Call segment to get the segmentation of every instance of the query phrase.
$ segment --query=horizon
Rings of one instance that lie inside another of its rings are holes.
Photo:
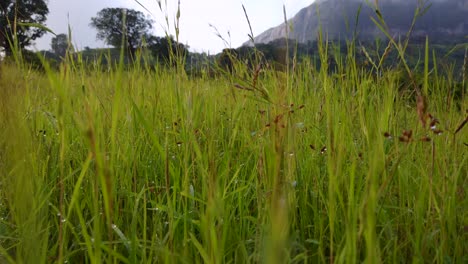
[[[189,50],[193,52],[215,54],[220,52],[225,48],[236,48],[248,41],[249,27],[242,6],[244,4],[255,36],[270,28],[277,26],[284,21],[283,3],[286,9],[288,19],[292,17],[300,10],[312,4],[315,0],[261,0],[253,2],[249,2],[238,0],[227,0],[222,2],[214,0],[186,1],[182,0],[181,5],[180,30],[179,42],[189,46]],[[153,28],[153,33],[158,36],[165,36],[167,30],[170,35],[174,35],[173,23],[169,23],[169,31],[165,21],[166,13],[169,21],[174,21],[177,10],[177,1],[169,1],[167,7],[163,7],[163,13],[159,8],[157,2],[153,0],[119,0],[115,1],[107,0],[98,1],[86,0],[68,3],[58,0],[48,0],[49,12],[46,23],[49,28],[57,34],[67,33],[69,24],[72,32],[72,42],[78,50],[82,50],[86,47],[95,48],[109,48],[104,42],[96,39],[96,31],[89,26],[90,21],[101,9],[109,7],[120,7],[133,9],[143,12],[154,21]],[[47,33],[41,38],[36,40],[30,49],[35,50],[50,50],[50,42],[53,37],[52,33]],[[217,36],[216,29],[227,42],[227,44]],[[141,3],[146,9],[140,6],[137,2]]]

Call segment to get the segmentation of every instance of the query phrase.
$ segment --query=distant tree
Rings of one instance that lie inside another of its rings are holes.
[[[45,0],[0,0],[0,47],[4,48],[6,54],[11,55],[13,48],[9,43],[14,40],[17,42],[19,48],[23,49],[31,44],[36,39],[42,36],[46,32],[43,28],[27,25],[13,25],[19,22],[29,24],[38,24],[43,25],[46,20],[46,17],[49,11]]]
[[[161,62],[168,64],[174,64],[176,61],[176,57],[181,58],[185,57],[188,53],[188,47],[174,40],[172,36],[166,37],[162,37],[150,36],[147,40],[147,45],[151,52],[154,57]]]
[[[121,47],[122,43],[132,56],[133,56],[138,47],[142,45],[144,39],[148,37],[152,28],[152,20],[146,18],[142,12],[130,9],[120,8],[106,8],[98,12],[96,17],[93,17],[90,25],[98,30],[97,37],[98,39],[103,40],[109,45],[116,47]],[[125,44],[121,42],[125,40]]]
[[[219,56],[217,62],[218,60],[218,65],[223,69],[231,73],[234,69],[234,64],[239,61],[239,57],[238,53],[236,49],[226,48],[227,49],[223,49],[222,53]]]
[[[60,34],[51,39],[51,49],[55,54],[56,55],[60,57],[64,57],[66,54],[67,50],[71,49],[72,47],[70,43],[69,44],[68,36],[65,34]]]

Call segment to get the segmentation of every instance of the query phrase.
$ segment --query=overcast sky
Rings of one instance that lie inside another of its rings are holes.
[[[181,0],[180,42],[190,45],[191,51],[217,53],[227,46],[216,36],[215,31],[210,25],[214,25],[233,48],[237,47],[248,40],[249,28],[242,7],[242,3],[246,7],[253,29],[255,36],[270,28],[279,25],[283,20],[283,4],[285,4],[289,19],[301,9],[311,4],[315,0]],[[73,42],[78,48],[91,47],[105,47],[104,43],[96,40],[96,32],[89,25],[91,17],[95,16],[98,11],[106,7],[124,7],[137,9],[148,13],[133,0],[48,0],[50,13],[46,25],[56,33],[67,33],[69,23],[72,30]],[[177,0],[161,0],[168,3],[167,11],[161,12],[156,0],[138,0],[152,13],[147,15],[155,21],[154,33],[159,36],[164,36],[167,28],[164,16],[167,12],[170,22],[174,21],[176,12]],[[36,41],[35,48],[41,50],[50,48],[51,33]],[[172,24],[169,29],[170,33],[175,34]]]

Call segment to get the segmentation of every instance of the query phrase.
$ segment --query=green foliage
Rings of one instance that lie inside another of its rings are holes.
[[[68,57],[54,70],[44,56],[35,57],[41,61],[43,72],[37,72],[21,60],[3,65],[0,81],[0,262],[17,263],[305,263],[390,263],[409,262],[466,263],[466,223],[467,121],[466,79],[464,73],[459,83],[455,70],[440,65],[434,51],[431,62],[429,41],[425,42],[421,70],[409,67],[407,52],[397,45],[399,67],[383,67],[393,42],[383,45],[377,40],[373,49],[361,49],[371,66],[359,67],[355,43],[338,44],[322,41],[321,36],[314,54],[320,67],[311,60],[296,60],[298,46],[285,41],[277,51],[267,46],[224,51],[228,71],[214,65],[219,74],[211,76],[210,71],[188,77],[181,67],[174,68],[151,65],[143,50],[135,53],[138,60],[125,61],[125,57],[112,61],[120,49],[86,50]],[[281,51],[293,56],[291,69],[279,70],[264,61]],[[402,92],[397,88],[407,80],[408,74],[412,85],[421,82],[424,97]],[[210,56],[188,54],[191,65],[211,66],[199,62]],[[173,39],[165,39],[170,51]],[[169,52],[169,60],[179,52]]]
[[[68,50],[69,50],[73,51],[73,47],[69,41],[69,37],[65,34],[60,34],[51,39],[51,49],[55,54],[56,55],[60,57],[65,57],[66,54]]]
[[[106,8],[97,13],[97,17],[93,17],[90,25],[98,30],[97,37],[98,39],[105,40],[107,44],[111,45],[119,49],[122,45],[130,52],[130,56],[134,56],[137,48],[142,46],[144,39],[148,39],[148,37],[152,28],[152,20],[146,18],[142,12],[131,9],[119,8]]]
[[[192,77],[172,68],[135,63],[128,67],[105,67],[97,63],[85,68],[82,57],[97,51],[87,50],[72,60],[64,61],[57,72],[44,63],[45,74],[4,64],[0,87],[3,95],[0,99],[0,209],[0,260],[21,263],[69,262],[176,263],[242,263],[251,262],[288,263],[348,262],[393,263],[405,260],[416,262],[464,262],[466,249],[464,233],[467,201],[465,193],[467,164],[466,95],[462,93],[454,97],[454,73],[429,62],[429,53],[425,51],[423,79],[427,90],[427,116],[431,126],[422,126],[413,94],[399,93],[398,87],[404,80],[399,69],[384,68],[376,75],[371,68],[358,68],[354,57],[336,51],[332,44],[320,43],[321,70],[307,60],[300,62],[288,73],[265,67],[252,69],[240,60],[232,60],[233,74],[201,75]],[[336,64],[334,74],[327,72],[330,55]],[[466,82],[455,85],[466,89]],[[246,73],[241,81],[238,72]]]
[[[232,73],[232,72],[234,68],[234,64],[240,59],[238,54],[236,50],[234,49],[224,49],[218,58],[218,64],[219,64],[221,68]]]
[[[22,0],[18,1],[12,0],[0,0],[0,47],[4,47],[6,54],[11,54],[17,44],[19,49],[23,49],[31,44],[36,39],[42,36],[46,32],[44,28],[33,26],[31,24],[37,24],[42,25],[46,22],[46,17],[49,11],[45,0]]]
[[[188,54],[188,47],[174,40],[173,36],[164,37],[150,36],[147,40],[147,47],[155,59],[167,65],[172,65],[176,62],[176,58],[185,58]]]

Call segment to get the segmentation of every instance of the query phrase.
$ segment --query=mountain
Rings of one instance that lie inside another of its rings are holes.
[[[385,36],[370,18],[377,18],[373,0],[316,0],[313,4],[299,11],[288,23],[292,26],[288,38],[296,40],[300,43],[305,43],[316,40],[320,27],[330,40],[341,40],[351,38],[356,29],[359,39],[372,39]],[[429,36],[431,42],[449,42],[459,40],[468,35],[468,0],[429,0],[430,7],[424,15],[418,19],[412,37],[422,37]],[[379,8],[393,36],[404,35],[409,29],[419,0],[378,0]],[[284,23],[268,30],[254,38],[255,43],[266,43],[286,37],[286,28]],[[361,11],[357,28],[355,28],[357,14],[361,7]],[[250,41],[243,44],[248,46],[253,45]]]

